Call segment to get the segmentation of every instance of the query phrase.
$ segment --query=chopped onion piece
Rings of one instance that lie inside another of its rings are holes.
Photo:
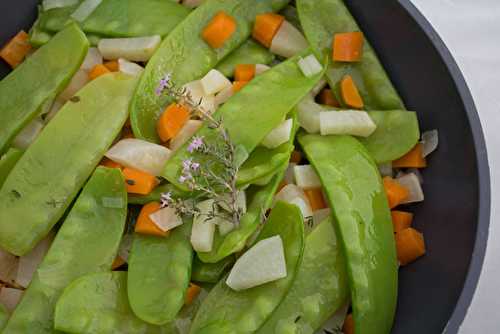
[[[125,234],[122,238],[118,251],[118,256],[124,260],[126,262],[128,262],[128,259],[132,245],[133,238],[131,234]]]
[[[413,173],[409,173],[395,179],[404,187],[409,191],[409,195],[407,199],[401,203],[404,203],[402,204],[420,202],[424,201],[424,194],[419,180],[417,176]]]
[[[67,7],[72,6],[78,4],[79,0],[43,0],[43,10],[46,11],[50,10],[50,9]]]
[[[424,179],[422,174],[419,169],[415,168],[411,168],[407,170],[407,173],[414,173],[417,177],[419,180],[420,184],[424,184]]]
[[[98,48],[105,59],[116,59],[123,58],[132,61],[148,61],[152,56],[160,44],[161,42],[161,38],[158,34],[153,36],[145,37],[119,38],[114,38],[110,39],[106,38],[101,39],[98,44]]]
[[[60,100],[55,100],[51,107],[50,111],[47,113],[44,119],[45,124],[49,123],[55,116],[63,106],[64,106],[65,102]]]
[[[188,83],[183,86],[186,92],[190,94],[192,99],[197,103],[201,101],[200,107],[204,109],[207,113],[211,114],[216,110],[215,105],[215,99],[214,95],[205,95],[203,87],[200,80],[196,80]]]
[[[176,136],[171,140],[170,144],[170,148],[172,151],[176,151],[178,149],[183,145],[199,130],[203,123],[202,121],[198,120],[188,120],[185,125],[184,125]]]
[[[306,77],[311,77],[321,72],[323,68],[315,56],[311,54],[311,55],[308,56],[304,58],[300,58],[298,62],[298,64],[301,70]]]
[[[424,158],[433,152],[437,149],[439,143],[439,139],[438,130],[433,130],[427,131],[422,134],[423,154]]]
[[[344,111],[332,111],[320,112],[319,116],[320,124],[320,129],[321,135],[350,135],[364,137],[370,136],[376,129],[376,125],[366,111],[346,110]]]
[[[293,119],[287,119],[282,123],[270,132],[264,139],[261,144],[263,146],[270,149],[273,149],[289,141],[291,137],[293,125]]]
[[[123,166],[137,169],[151,174],[156,176],[160,175],[166,162],[169,158],[171,154],[170,150],[163,146],[148,142],[143,140],[130,138],[132,139],[124,139],[115,144],[105,155],[108,158],[123,165]]]
[[[230,86],[225,88],[215,96],[215,103],[216,107],[218,107],[226,102],[234,95],[234,91],[232,85]]]
[[[42,130],[45,124],[41,119],[37,118],[32,121],[17,135],[13,141],[12,145],[17,148],[24,150],[28,148],[36,139]]]
[[[143,67],[135,63],[122,58],[121,57],[118,61],[119,65],[119,71],[126,74],[133,76],[139,76],[143,73],[144,69]]]
[[[322,187],[322,185],[319,177],[314,169],[311,165],[298,165],[294,167],[294,173],[295,179],[297,186],[304,190],[317,189]]]
[[[82,88],[86,85],[89,81],[88,73],[86,71],[82,70],[78,70],[73,77],[68,85],[63,92],[61,92],[57,99],[65,102],[69,100]]]
[[[219,234],[222,236],[224,236],[231,232],[233,229],[234,231],[235,225],[231,222],[226,220],[222,220],[220,221],[219,221],[217,225],[218,225]]]
[[[97,7],[101,4],[102,0],[84,0],[76,10],[71,14],[71,18],[78,22],[82,22],[86,20],[94,11]]]
[[[211,69],[201,80],[201,82],[205,96],[209,95],[213,95],[220,92],[225,89],[232,86],[231,81],[224,76],[221,72],[215,69]]]
[[[285,172],[284,181],[288,184],[296,184],[295,177],[294,167],[298,165],[295,163],[289,163],[289,164],[286,171]]]
[[[81,66],[81,69],[88,72],[88,71],[92,70],[95,66],[103,63],[103,58],[101,54],[97,48],[96,47],[92,47],[88,49],[88,52]]]
[[[4,250],[0,249],[0,281],[9,283],[13,283],[18,270],[19,258],[12,254]]]
[[[156,226],[164,232],[168,231],[183,224],[182,220],[177,214],[175,208],[165,207],[149,215],[149,217],[153,222]]]
[[[30,283],[35,272],[40,264],[47,253],[54,239],[54,236],[51,232],[47,237],[43,239],[27,254],[19,258],[19,265],[17,275],[14,282],[26,289]]]
[[[393,175],[392,162],[388,162],[386,163],[382,163],[378,165],[379,173],[380,171],[381,176],[388,176],[392,177]]]
[[[11,312],[15,309],[22,297],[24,291],[18,289],[4,287],[0,289],[0,304],[3,304],[8,311]]]
[[[300,102],[297,107],[298,111],[298,121],[301,127],[305,129],[308,133],[315,134],[320,132],[320,112],[325,111],[325,108],[315,102],[312,95],[308,95]]]
[[[298,206],[301,211],[304,218],[312,217],[313,213],[309,202],[303,190],[297,186],[292,184],[288,184],[279,191],[276,195],[274,199],[274,204],[278,201],[282,201],[290,204],[294,204]]]
[[[271,67],[267,65],[263,64],[256,64],[255,67],[255,75],[259,75],[271,69]]]
[[[270,51],[275,54],[287,58],[291,57],[308,47],[308,43],[303,35],[300,31],[287,21],[284,21],[281,25],[278,31],[274,37],[271,43]]]
[[[207,216],[214,208],[214,200],[207,200],[196,204],[200,214],[196,214],[193,220],[192,230],[191,235],[191,243],[194,250],[201,252],[210,252],[212,249],[215,230],[216,225],[214,219],[210,220],[207,220]]]
[[[193,8],[197,7],[203,3],[205,1],[203,0],[183,0],[181,4],[189,8]]]

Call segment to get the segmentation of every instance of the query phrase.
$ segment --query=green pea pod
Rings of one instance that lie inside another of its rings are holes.
[[[128,200],[129,204],[143,205],[155,201],[160,201],[161,194],[169,192],[171,193],[173,197],[177,198],[181,198],[185,197],[189,195],[189,193],[183,192],[171,184],[167,183],[159,186],[155,188],[152,192],[147,195],[141,195],[129,194]]]
[[[56,302],[66,286],[73,281],[81,276],[91,273],[110,270],[116,255],[125,226],[127,207],[127,196],[123,176],[119,170],[99,167],[86,185],[59,231],[50,249],[35,273],[32,281],[19,304],[12,315],[3,333],[28,333],[32,334],[53,333],[53,319]]]
[[[249,289],[237,292],[228,287],[223,279],[213,288],[201,306],[193,322],[190,334],[208,334],[213,333],[222,334],[253,333],[258,330],[285,297],[294,282],[298,269],[302,261],[302,256],[304,248],[304,227],[303,218],[298,207],[294,205],[278,202],[272,211],[268,221],[257,239],[261,240],[278,235],[282,238],[286,262],[287,276],[282,279]]]
[[[288,5],[279,13],[284,16],[286,20],[292,24],[294,26],[301,31],[302,31],[302,29],[296,6]]]
[[[171,73],[173,81],[179,87],[191,81],[199,79],[245,41],[251,34],[252,23],[257,15],[261,13],[277,11],[287,4],[289,0],[259,0],[255,1],[239,0],[218,0],[205,2],[195,10],[170,33],[163,41],[161,45],[149,62],[142,77],[131,105],[130,116],[134,133],[137,138],[144,139],[154,142],[160,142],[156,130],[156,124],[159,113],[164,105],[168,103],[168,98],[160,98],[154,93],[160,81],[167,73]],[[221,11],[235,18],[237,25],[236,30],[220,49],[213,49],[204,41],[201,35],[202,31],[214,16]]]
[[[216,263],[205,263],[200,260],[196,256],[193,262],[193,267],[191,275],[191,279],[196,282],[209,283],[217,283],[221,277],[226,271],[235,262],[234,256],[229,256]]]
[[[216,263],[222,260],[228,256],[243,249],[248,239],[256,232],[260,225],[264,214],[271,205],[273,197],[276,192],[280,182],[283,178],[288,163],[285,163],[279,170],[270,182],[263,186],[252,186],[246,190],[248,206],[247,211],[243,216],[240,222],[240,226],[223,237],[217,232],[214,237],[213,248],[211,252],[198,252],[197,254],[200,260],[206,263]]]
[[[216,69],[223,73],[227,77],[233,77],[236,66],[240,64],[269,64],[276,58],[270,51],[251,39],[249,39],[225,58],[217,65]]]
[[[324,136],[299,134],[299,142],[310,162],[316,170],[321,180],[336,220],[336,228],[345,256],[353,309],[356,334],[379,334],[390,333],[395,312],[397,296],[397,274],[398,269],[392,223],[386,196],[377,167],[367,151],[359,141],[349,136]]]
[[[9,316],[7,309],[1,304],[0,305],[0,332],[4,328],[8,320]]]
[[[70,17],[73,12],[78,8],[79,4],[75,5],[55,8],[45,11],[39,12],[39,28],[47,32],[52,32],[52,33],[60,31],[70,22]]]
[[[22,150],[15,148],[10,148],[0,159],[0,188],[1,188],[6,179],[10,172],[14,167],[15,165],[22,156],[24,152]]]
[[[25,152],[7,178],[0,192],[0,246],[12,253],[19,255],[25,254],[44,238],[53,226],[62,216],[119,132],[127,118],[129,100],[136,82],[135,78],[118,73],[103,76],[91,82],[78,93],[78,98],[68,102],[49,123],[35,141]]]
[[[29,40],[31,45],[35,47],[40,47],[45,44],[53,37],[51,33],[46,31],[41,28],[40,23],[40,17],[42,14],[42,6],[40,5],[39,4],[38,9],[39,17],[35,22],[30,30],[30,38]]]
[[[151,325],[136,317],[129,305],[127,294],[127,273],[118,271],[92,274],[79,278],[68,286],[57,302],[55,312],[55,329],[63,332],[83,334],[117,334],[121,333],[148,334],[166,334],[174,333],[171,328]]]
[[[88,43],[86,37],[76,25],[71,25],[57,35],[46,45],[37,51],[0,82],[0,123],[2,127],[0,134],[0,154],[4,152],[15,137],[37,114],[44,102],[53,98],[66,87],[73,75],[79,68],[88,50]]]
[[[348,73],[352,76],[360,92],[367,110],[382,110],[405,109],[404,104],[396,91],[369,42],[365,40],[361,62],[330,62],[325,76],[332,88]],[[301,23],[306,37],[319,59],[323,59],[326,53],[331,60],[332,54],[332,40],[334,35],[338,33],[360,31],[359,27],[342,0],[297,0],[296,3]]]
[[[165,238],[136,234],[133,243],[128,263],[128,294],[131,308],[139,318],[149,323],[157,325],[164,325],[174,320],[177,314],[184,304],[186,292],[190,281],[193,253],[190,241],[191,222],[185,222],[184,224],[176,228]]]
[[[274,333],[278,334],[291,333],[315,333],[336,310],[347,302],[349,291],[344,257],[337,243],[337,238],[333,226],[331,217],[320,223],[306,238],[303,260],[290,290],[285,298],[271,316],[257,333]]]
[[[306,77],[300,69],[297,63],[300,57],[311,52],[307,50],[302,53],[276,66],[255,78],[239,92],[230,99],[215,113],[214,117],[223,119],[224,126],[228,133],[234,145],[250,153],[259,145],[269,132],[279,125],[298,102],[313,88],[324,73],[320,73],[312,77]],[[182,169],[182,161],[189,158],[192,154],[187,151],[188,142],[173,154],[167,162],[162,176],[181,189],[187,187],[179,183],[178,179]],[[207,142],[219,140],[217,130],[211,129],[205,123],[196,135],[204,137]]]

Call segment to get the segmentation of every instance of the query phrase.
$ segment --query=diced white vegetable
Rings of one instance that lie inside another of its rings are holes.
[[[17,272],[19,260],[16,256],[4,250],[0,249],[0,281],[9,283],[13,283]]]
[[[417,176],[413,173],[409,173],[395,179],[404,187],[409,190],[409,195],[407,199],[401,203],[405,204],[408,203],[412,203],[424,201],[424,194],[419,180]]]
[[[376,125],[368,114],[365,111],[349,110],[343,111],[332,111],[320,112],[320,129],[321,135],[350,135],[364,137],[370,136],[376,129]]]
[[[205,95],[203,87],[200,80],[196,80],[188,83],[182,87],[190,94],[192,99],[197,103],[201,100],[201,104],[200,107],[204,109],[207,113],[212,114],[215,110],[215,99],[214,95]]]
[[[175,228],[183,224],[182,220],[177,214],[175,208],[165,207],[149,215],[149,217],[158,228],[165,232]]]
[[[42,261],[49,249],[53,241],[54,236],[51,232],[47,237],[42,240],[27,254],[19,258],[19,265],[15,283],[25,288],[27,288],[32,279],[33,276],[39,265]]]
[[[289,141],[291,137],[293,125],[293,119],[287,119],[282,123],[270,132],[264,139],[261,144],[263,146],[270,149],[273,149]]]
[[[275,54],[283,57],[288,58],[293,56],[308,47],[308,43],[303,35],[300,31],[287,21],[284,21],[280,27],[278,31],[274,37],[271,43],[270,51]]]
[[[189,8],[193,8],[197,7],[203,3],[205,1],[203,0],[183,0],[181,4]]]
[[[227,285],[234,290],[239,291],[247,289],[280,279],[287,276],[286,262],[281,236],[277,235],[263,240],[257,243],[240,257],[234,265],[226,281]]]
[[[71,18],[72,18],[76,21],[81,22],[85,21],[94,11],[97,7],[101,4],[102,0],[84,0],[76,10],[71,14]]]
[[[232,86],[233,85],[229,86],[224,89],[215,96],[215,103],[216,107],[218,107],[226,102],[234,95],[234,91]]]
[[[284,179],[287,184],[295,184],[295,174],[294,169],[297,164],[295,163],[289,163],[289,164],[285,173]]]
[[[127,61],[126,59],[120,58],[118,61],[119,67],[119,71],[126,74],[133,76],[139,76],[143,73],[144,69],[143,67],[133,62]]]
[[[42,130],[45,124],[41,119],[35,118],[17,135],[13,141],[12,145],[17,148],[25,150],[34,142]]]
[[[207,220],[207,215],[213,210],[214,202],[213,200],[207,200],[197,204],[197,207],[200,213],[194,216],[191,235],[191,243],[194,250],[201,252],[209,252],[212,250],[213,242],[214,235],[216,226],[214,220]]]
[[[298,165],[294,167],[294,174],[297,186],[305,190],[316,189],[321,188],[322,186],[320,179],[313,167],[310,165]]]
[[[119,38],[108,39],[106,38],[101,39],[98,44],[98,48],[102,55],[106,59],[116,59],[123,58],[132,61],[148,61],[152,56],[160,44],[161,42],[161,38],[158,34],[153,36],[145,37]]]
[[[241,190],[237,192],[236,203],[237,207],[244,213],[246,213],[247,209],[246,202],[246,195],[245,191]],[[229,203],[230,199],[230,195],[226,194],[225,196],[224,194],[224,200],[228,202],[228,203],[224,202],[220,202],[219,205],[223,210],[230,212],[231,210],[228,204]]]
[[[388,176],[392,177],[393,175],[392,162],[388,162],[386,163],[382,163],[378,165],[379,173],[380,171],[381,176]]]
[[[201,80],[201,83],[204,91],[204,95],[213,95],[220,92],[228,87],[232,87],[231,81],[224,76],[221,72],[215,69],[211,69]]]
[[[49,123],[55,116],[63,106],[64,106],[65,102],[60,100],[55,100],[51,107],[50,111],[47,113],[44,119],[45,124]]]
[[[3,304],[9,312],[12,312],[16,307],[21,299],[23,294],[23,290],[16,289],[12,288],[3,287],[0,291],[0,304]]]
[[[234,231],[235,226],[232,222],[224,220],[220,220],[218,223],[218,227],[219,233],[221,236],[224,236],[231,232],[233,229]]]
[[[45,11],[47,11],[51,9],[58,8],[67,7],[75,5],[80,1],[78,0],[43,0],[43,4],[42,2],[44,12]]]
[[[68,85],[63,92],[61,92],[57,99],[64,102],[69,100],[82,88],[86,85],[89,81],[88,73],[86,71],[82,70],[78,70],[73,77]]]
[[[422,135],[423,153],[423,157],[426,157],[437,149],[439,143],[439,139],[438,130],[431,130],[423,133]]]
[[[325,108],[315,102],[312,95],[308,95],[299,103],[297,107],[298,111],[298,121],[300,126],[305,129],[308,133],[315,134],[320,132],[320,112],[325,111]]]
[[[105,155],[107,157],[112,160],[121,164],[126,167],[134,168],[151,174],[156,176],[160,175],[166,162],[169,158],[171,154],[170,150],[163,146],[148,142],[143,140],[130,138],[121,140],[112,147]]]
[[[311,77],[321,72],[323,68],[315,56],[311,54],[311,55],[308,56],[304,58],[300,58],[298,62],[298,64],[301,70],[306,77]]]
[[[128,262],[128,259],[130,252],[132,244],[133,238],[131,234],[125,234],[122,238],[118,251],[118,256],[124,260],[126,262]]]
[[[411,168],[407,170],[407,173],[414,173],[417,177],[419,180],[420,184],[424,184],[424,179],[422,174],[419,169],[415,168]]]
[[[81,70],[89,71],[97,65],[102,64],[103,62],[103,58],[101,54],[97,48],[96,47],[92,47],[88,49],[88,52],[81,66]]]
[[[263,64],[256,64],[255,67],[255,75],[259,75],[271,69],[271,67],[267,65]]]
[[[304,199],[300,197],[297,197],[289,201],[289,204],[293,204],[297,206],[300,210],[304,219],[305,220],[306,220],[313,216],[313,212],[311,207],[309,201]]]
[[[170,145],[170,150],[175,151],[187,142],[199,129],[202,126],[203,122],[199,120],[188,120],[186,123],[175,137],[171,140]]]
[[[331,209],[329,208],[323,208],[325,209],[321,209],[314,211],[313,216],[313,226],[310,228],[312,229],[319,224],[329,217],[331,214]]]
[[[308,199],[304,192],[304,190],[293,184],[288,184],[279,191],[276,195],[274,199],[274,204],[278,201],[282,201],[290,204],[294,204],[298,206],[301,211],[304,218],[312,217],[313,213]]]

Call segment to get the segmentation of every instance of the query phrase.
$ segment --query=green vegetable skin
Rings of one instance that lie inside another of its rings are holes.
[[[3,329],[7,322],[9,317],[8,311],[6,309],[1,303],[0,305],[0,331]]]
[[[183,192],[178,189],[170,184],[166,183],[159,186],[154,189],[151,193],[147,195],[143,195],[129,194],[128,199],[129,204],[143,205],[155,201],[160,201],[161,194],[171,192],[172,196],[177,198],[181,198],[185,197],[189,195],[189,193]]]
[[[186,222],[182,225],[174,229],[168,237],[163,238],[136,234],[133,243],[129,259],[128,280],[128,295],[131,308],[138,317],[149,323],[157,325],[164,325],[174,320],[184,304],[186,292],[190,281],[193,253],[190,241],[191,222]]]
[[[196,256],[193,262],[193,266],[191,276],[192,281],[206,283],[217,283],[226,270],[232,266],[235,260],[234,256],[228,256],[216,263],[205,263],[200,260]]]
[[[259,236],[258,241],[277,235],[281,235],[285,254],[287,273],[285,278],[243,291],[236,292],[227,286],[224,279],[219,282],[209,294],[201,306],[193,322],[190,334],[206,334],[215,333],[220,334],[253,333],[258,330],[286,295],[293,283],[298,269],[302,261],[302,256],[304,248],[304,224],[300,210],[294,205],[278,202],[272,211],[268,221]]]
[[[277,11],[287,4],[289,0],[258,0],[254,1],[240,0],[214,0],[205,2],[196,9],[165,38],[156,53],[149,62],[138,86],[131,105],[130,116],[134,134],[137,138],[144,139],[154,142],[160,142],[156,130],[156,122],[163,106],[168,102],[168,98],[161,98],[155,95],[155,91],[160,81],[167,73],[171,72],[173,81],[179,87],[191,81],[199,79],[230,53],[245,41],[251,33],[252,25],[256,15],[261,13]],[[224,46],[218,49],[212,49],[201,37],[202,30],[219,11],[223,11],[234,18],[237,23],[237,27],[230,39],[225,42]]]
[[[365,38],[362,60],[355,63],[331,62],[325,75],[331,87],[335,86],[345,74],[350,74],[354,79],[364,101],[366,110],[382,110],[405,109],[404,105],[382,66],[375,52]],[[326,53],[331,60],[331,45],[334,34],[347,32],[360,31],[359,27],[342,0],[297,0],[296,3],[301,23],[306,37],[319,59],[323,59]]]
[[[67,285],[80,276],[90,273],[110,270],[118,249],[126,220],[127,196],[123,176],[119,170],[99,167],[86,185],[59,231],[49,251],[37,270],[29,287],[24,294],[23,298],[10,319],[2,334],[19,333],[28,333],[32,334],[53,333],[53,320],[55,305],[57,300]]]
[[[91,82],[78,93],[79,101],[66,104],[27,150],[11,172],[0,191],[0,246],[17,255],[23,255],[33,248],[50,230],[63,214],[99,162],[105,152],[116,137],[127,118],[128,112],[127,108],[136,80],[132,77],[117,73],[103,76]]]
[[[264,325],[257,333],[265,334],[270,333],[280,334],[291,333],[315,333],[336,310],[346,303],[349,297],[349,290],[344,257],[337,244],[337,240],[331,218],[320,223],[306,238],[303,260],[290,290],[285,298]]]
[[[359,141],[349,136],[324,136],[299,134],[299,142],[310,162],[316,170],[320,178],[337,222],[335,226],[345,255],[353,308],[356,334],[378,334],[389,333],[392,326],[397,300],[397,269],[398,269],[392,223],[386,197],[377,167],[367,151]]]
[[[48,100],[52,99],[66,87],[73,75],[79,68],[88,50],[88,42],[85,36],[76,25],[71,25],[55,36],[48,44],[41,48],[0,82],[0,123],[2,127],[0,134],[0,154],[4,152],[15,137],[38,113],[41,105]]]
[[[123,333],[146,334],[175,333],[170,329],[151,325],[136,317],[130,308],[127,296],[127,272],[115,272],[91,274],[78,279],[67,287],[57,303],[55,311],[55,329],[69,333],[82,334],[119,334]]]
[[[269,64],[276,58],[270,51],[251,39],[249,39],[243,44],[224,59],[217,65],[216,69],[223,73],[227,77],[233,77],[236,66],[240,64]]]
[[[10,172],[14,167],[23,154],[23,151],[19,149],[15,148],[10,148],[0,159],[0,188],[1,188],[6,179]]]

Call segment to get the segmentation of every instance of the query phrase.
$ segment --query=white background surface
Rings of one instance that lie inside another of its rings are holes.
[[[474,98],[481,121],[486,141],[491,172],[492,210],[488,244],[485,262],[477,290],[465,320],[461,327],[460,334],[500,334],[500,176],[500,0],[411,0],[432,24],[452,53],[462,71]]]

